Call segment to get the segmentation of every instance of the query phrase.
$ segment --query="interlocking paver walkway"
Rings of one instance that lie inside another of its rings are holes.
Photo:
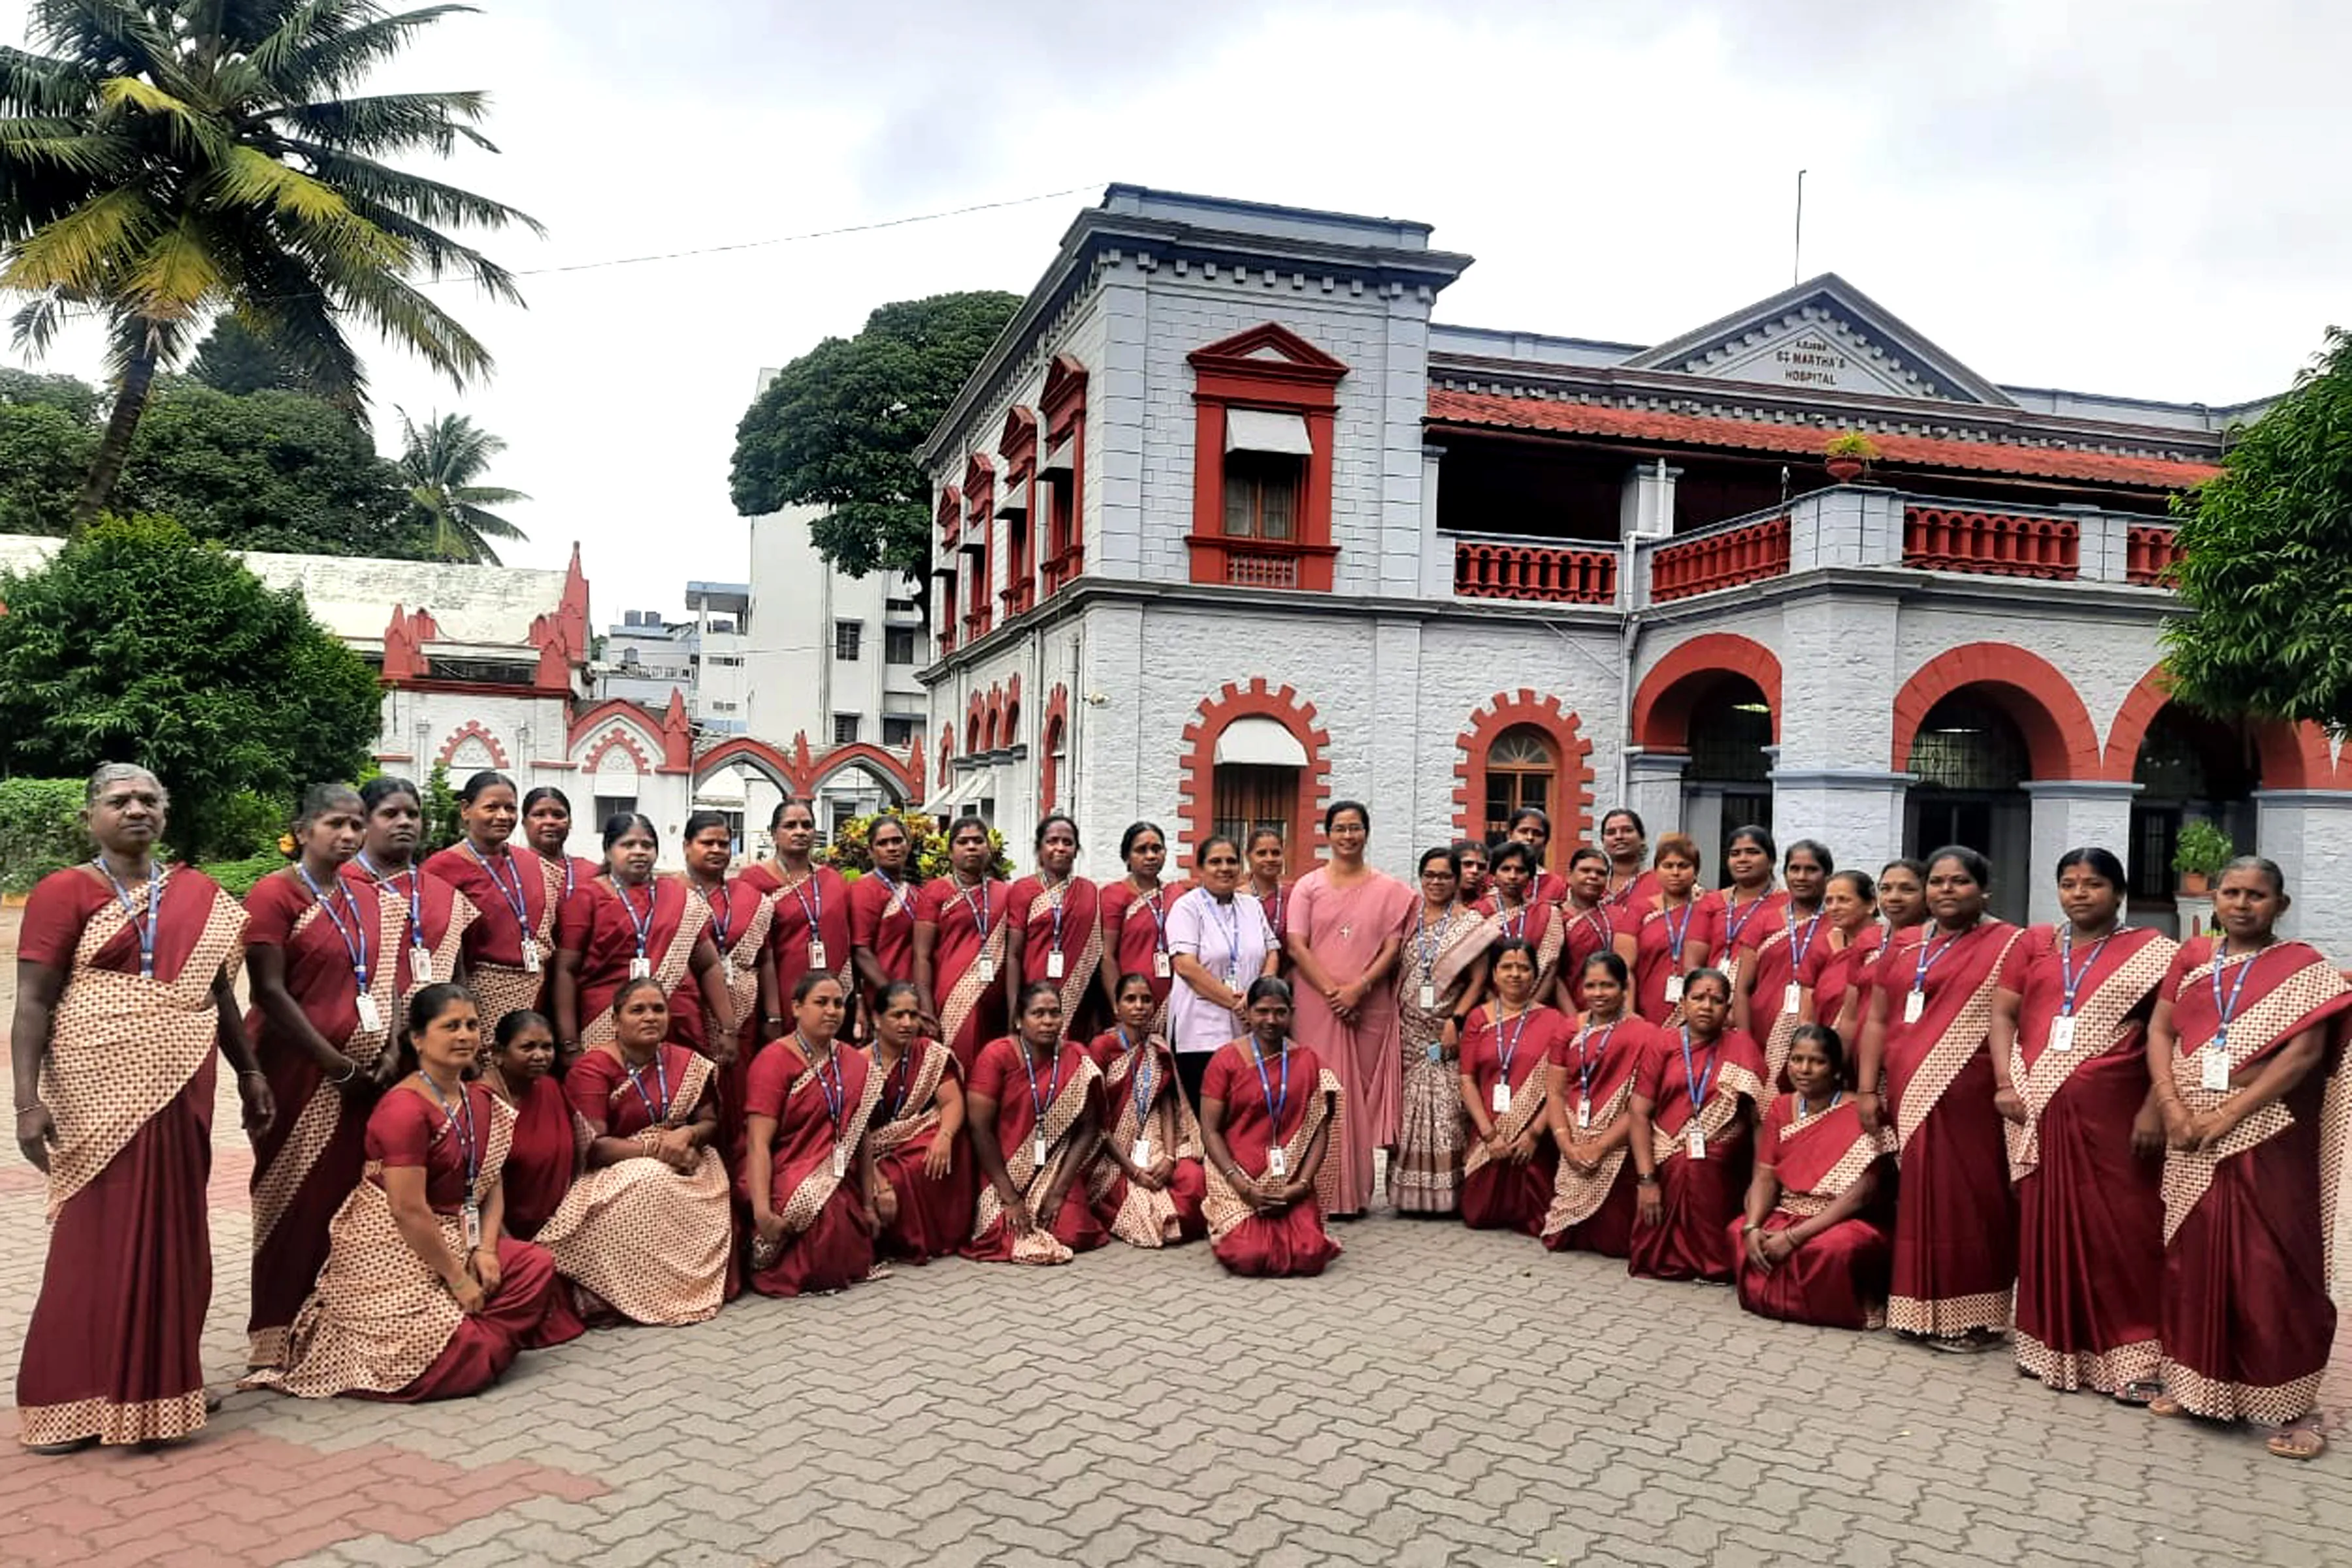
[[[611,1331],[533,1357],[481,1399],[416,1408],[236,1394],[202,1441],[158,1455],[92,1454],[46,1461],[0,1450],[0,1563],[636,1564],[1215,1565],[1457,1564],[1879,1565],[2322,1563],[2341,1561],[2352,1536],[2352,1437],[2313,1466],[2271,1460],[2252,1438],[2158,1421],[2092,1396],[2057,1396],[2017,1377],[2004,1356],[1938,1356],[1893,1341],[1756,1322],[1722,1289],[1631,1281],[1619,1266],[1440,1223],[1377,1218],[1342,1228],[1349,1253],[1319,1281],[1231,1280],[1199,1247],[1151,1257],[1116,1246],[1059,1270],[938,1263],[824,1300],[740,1302],[692,1330]],[[247,1225],[232,1117],[225,1117],[214,1213],[218,1270],[207,1362],[225,1382],[242,1347]],[[13,1163],[0,1165],[0,1342],[13,1355],[43,1264],[40,1190]],[[2326,1403],[2352,1409],[2349,1342]]]

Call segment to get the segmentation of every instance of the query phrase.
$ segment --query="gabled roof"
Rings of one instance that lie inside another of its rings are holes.
[[[1790,387],[1878,392],[1897,396],[1939,398],[2003,407],[2016,405],[2007,395],[1834,273],[1825,273],[1628,359],[1624,368],[1660,370]]]

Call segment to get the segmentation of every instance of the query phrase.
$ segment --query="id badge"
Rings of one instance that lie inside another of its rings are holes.
[[[994,982],[997,976],[996,963],[992,955],[982,954],[979,962],[979,969],[982,984],[990,984]]]
[[[1505,1082],[1497,1081],[1493,1088],[1491,1095],[1491,1109],[1497,1114],[1506,1113],[1510,1110],[1511,1095],[1508,1086]]]
[[[432,950],[421,943],[412,947],[410,957],[411,977],[412,984],[420,987],[434,983]]]
[[[1426,1047],[1428,1061],[1434,1065],[1443,1060],[1443,1047],[1440,1042],[1433,1041]]]
[[[1580,1099],[1576,1114],[1576,1124],[1580,1131],[1589,1130],[1591,1121],[1591,1105],[1589,1100]]]
[[[2209,1046],[2202,1053],[2201,1087],[2208,1091],[2225,1092],[2230,1089],[2231,1065],[2226,1050],[2213,1046]]]
[[[1664,985],[1664,1000],[1670,1005],[1680,1004],[1683,996],[1684,977],[1677,973],[1667,976]]]
[[[1418,988],[1418,1007],[1424,1012],[1433,1010],[1436,1005],[1436,989],[1433,984],[1424,981]]]
[[[1693,1160],[1703,1161],[1706,1155],[1706,1141],[1704,1132],[1696,1125],[1687,1130],[1685,1142],[1687,1157]]]
[[[730,988],[734,985],[736,978],[736,970],[730,953],[721,952],[719,961],[722,981],[722,984]]]
[[[1130,1154],[1130,1163],[1139,1169],[1148,1170],[1153,1163],[1150,1139],[1147,1136],[1139,1136],[1133,1142]]]
[[[629,978],[633,980],[638,979],[650,978],[652,972],[650,958],[640,956],[631,959],[629,966]]]
[[[541,973],[541,958],[535,940],[526,934],[521,949],[521,966],[524,973],[531,974]]]
[[[1265,1173],[1277,1178],[1286,1178],[1286,1153],[1279,1145],[1268,1145]]]
[[[843,1178],[846,1173],[846,1151],[836,1145],[833,1152],[832,1160],[832,1173],[836,1180]]]
[[[810,969],[814,972],[825,971],[828,967],[825,944],[821,939],[812,938],[808,949]]]
[[[1153,960],[1153,976],[1159,979],[1170,979],[1172,974],[1171,955],[1167,951],[1162,950],[1154,952]]]
[[[373,995],[366,991],[357,993],[356,1006],[359,1028],[363,1031],[375,1031],[382,1028],[382,1016]]]
[[[1781,1012],[1792,1016],[1801,1011],[1801,986],[1794,982],[1784,986],[1783,999]]]
[[[461,1206],[462,1229],[465,1247],[469,1254],[481,1247],[483,1236],[480,1211],[478,1204],[469,1200]]]
[[[1033,1139],[1033,1163],[1041,1171],[1047,1162],[1049,1146],[1048,1140],[1041,1134]]]
[[[1914,989],[1906,992],[1904,1006],[1903,1020],[1906,1024],[1919,1022],[1923,1016],[1926,999],[1924,991]]]
[[[2069,1014],[2052,1019],[2047,1040],[2047,1049],[2057,1052],[2070,1052],[2074,1047],[2075,1018]]]
[[[1066,955],[1060,949],[1055,949],[1046,953],[1045,978],[1052,980],[1059,980],[1065,977]]]
[[[1736,954],[1725,960],[1722,966],[1723,972],[1734,993],[1737,994],[1738,986],[1739,968],[1738,959]]]

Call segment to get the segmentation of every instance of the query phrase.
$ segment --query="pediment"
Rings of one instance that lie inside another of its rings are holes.
[[[1631,358],[1625,367],[1676,373],[1797,391],[1820,391],[2011,406],[2013,401],[1994,385],[1835,275],[1826,274]]]
[[[1196,367],[1275,367],[1335,381],[1346,374],[1346,364],[1282,325],[1268,321],[1192,351],[1187,359]]]

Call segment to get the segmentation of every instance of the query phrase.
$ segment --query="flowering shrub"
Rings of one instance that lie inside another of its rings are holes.
[[[846,879],[854,880],[873,867],[868,841],[872,826],[884,816],[895,817],[904,825],[913,845],[909,863],[914,879],[923,880],[948,874],[950,867],[946,826],[935,817],[916,810],[893,808],[882,813],[848,819],[835,830],[830,845],[819,854],[820,860],[839,869]],[[992,827],[989,837],[993,853],[992,875],[1010,879],[1014,870],[1001,833]]]

